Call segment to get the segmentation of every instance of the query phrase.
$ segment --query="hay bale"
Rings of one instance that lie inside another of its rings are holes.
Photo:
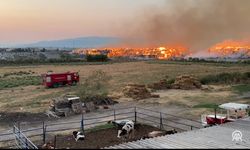
[[[127,97],[133,98],[133,99],[137,100],[144,99],[152,97],[151,93],[146,87],[146,85],[130,84],[128,85],[122,90],[124,95]]]
[[[197,78],[192,75],[182,75],[177,77],[176,78],[176,79],[174,83],[172,84],[172,88],[175,89],[182,89],[186,90],[193,89],[200,89],[202,86],[200,82]]]

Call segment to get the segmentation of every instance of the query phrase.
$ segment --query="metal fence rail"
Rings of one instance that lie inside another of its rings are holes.
[[[34,135],[42,137],[42,142],[46,144],[48,133],[51,133],[61,131],[71,130],[75,129],[76,130],[80,130],[84,132],[90,128],[98,125],[105,124],[109,121],[112,120],[130,119],[137,123],[143,123],[145,121],[151,124],[149,125],[158,126],[162,130],[167,129],[163,127],[175,128],[181,131],[185,131],[195,129],[199,129],[198,124],[200,125],[202,124],[198,121],[161,112],[145,108],[137,107],[127,107],[123,108],[120,108],[103,111],[103,115],[94,117],[92,116],[87,117],[84,113],[82,116],[75,120],[66,122],[50,123],[41,122],[39,127],[23,130],[21,133],[20,128],[20,122],[18,128],[15,125],[13,128],[13,132],[15,136],[15,139],[19,148],[38,148],[26,137],[33,137]],[[10,140],[1,140],[1,137],[7,136],[13,133],[5,133],[0,135],[0,141],[8,141]],[[66,127],[67,124],[70,124],[70,126]],[[24,132],[26,135],[25,137]]]
[[[13,133],[15,137],[16,146],[21,149],[38,149],[36,145],[31,142],[19,129],[20,128],[17,128],[14,124],[13,129]]]

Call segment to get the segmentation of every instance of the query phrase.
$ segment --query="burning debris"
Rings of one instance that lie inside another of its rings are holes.
[[[186,90],[193,89],[200,89],[202,86],[200,82],[197,78],[192,75],[183,75],[176,77],[175,81],[172,85],[172,88],[175,89],[182,89]]]
[[[250,42],[245,40],[246,41],[236,41],[228,40],[221,43],[219,43],[209,49],[209,52],[217,55],[221,57],[239,57],[243,58],[246,57],[250,57]]]
[[[73,54],[74,53],[78,54],[93,55],[106,55],[110,58],[119,57],[143,57],[159,59],[168,59],[178,57],[183,57],[188,54],[188,52],[187,48],[180,46],[165,46],[167,47],[149,48],[104,48],[103,50],[91,49],[82,49],[74,50]]]
[[[147,88],[145,85],[133,84],[128,84],[123,90],[124,95],[128,97],[130,97],[136,100],[144,99],[154,97],[152,98],[157,98],[160,96],[158,95],[151,94],[151,93]]]

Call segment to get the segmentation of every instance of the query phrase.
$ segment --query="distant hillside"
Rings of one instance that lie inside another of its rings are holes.
[[[80,48],[78,47],[85,48],[93,48],[97,47],[108,46],[110,45],[119,43],[122,39],[121,38],[113,37],[79,37],[81,38],[65,39],[61,40],[43,41],[38,42],[30,44],[21,45],[18,47],[48,47],[65,48]]]

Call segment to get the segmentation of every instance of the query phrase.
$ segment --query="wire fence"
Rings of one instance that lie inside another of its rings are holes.
[[[70,130],[80,130],[84,133],[89,131],[86,131],[96,126],[105,124],[109,121],[114,120],[128,119],[132,120],[136,123],[142,123],[157,127],[162,130],[175,129],[179,131],[179,132],[184,131],[192,130],[201,128],[201,122],[194,120],[161,112],[145,108],[137,107],[125,107],[121,108],[106,110],[101,115],[94,117],[88,117],[84,114],[77,120],[65,122],[50,123],[40,122],[39,126],[35,128],[31,128],[22,130],[22,135],[26,137],[26,136],[30,138],[37,136],[41,139],[42,143],[44,144],[48,138],[49,134]],[[21,126],[22,123],[18,123],[18,129],[15,125],[14,128],[13,133],[0,134],[0,142],[10,141],[14,139],[9,137],[10,138],[3,139],[2,137],[10,136],[14,134],[16,140],[16,131],[20,131],[22,127]],[[20,148],[25,148],[18,145],[16,146]],[[19,137],[20,141],[24,138],[20,138]]]

